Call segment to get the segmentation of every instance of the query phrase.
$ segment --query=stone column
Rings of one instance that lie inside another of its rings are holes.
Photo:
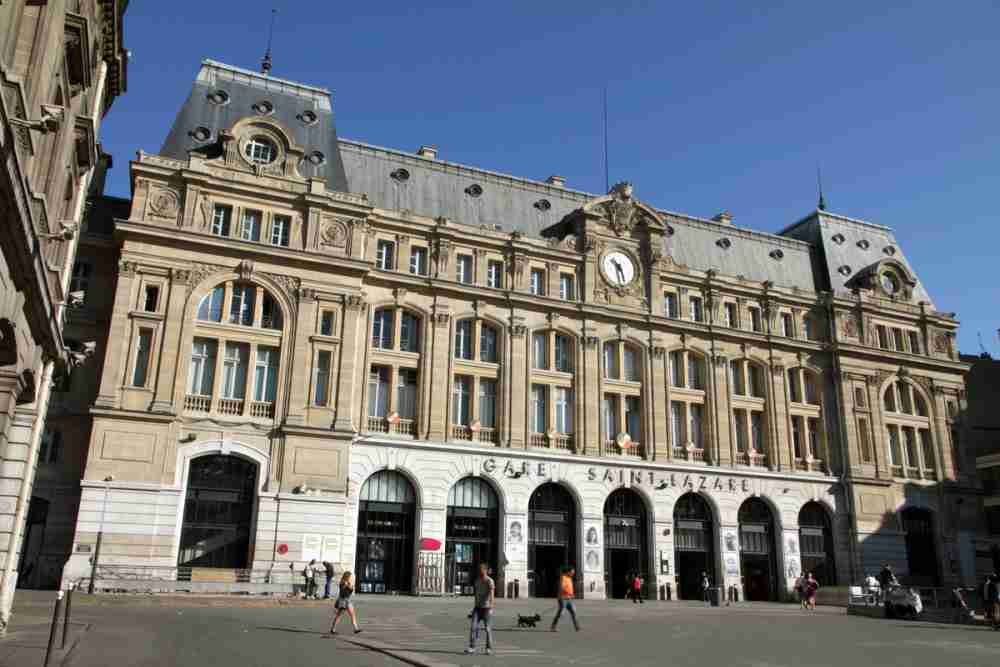
[[[364,351],[367,347],[368,335],[363,329],[367,323],[367,304],[361,295],[350,295],[345,298],[343,311],[344,317],[343,344],[341,348],[340,368],[337,377],[337,387],[334,428],[337,430],[354,431],[360,430],[361,424],[355,426],[352,415],[359,414],[359,407],[356,403],[361,394],[360,387],[364,381],[365,373],[363,368],[359,368]]]
[[[304,424],[306,410],[312,385],[311,371],[314,363],[310,338],[314,331],[317,320],[317,303],[315,290],[307,288],[299,288],[296,294],[298,298],[297,309],[293,330],[294,342],[287,362],[289,366],[284,373],[290,384],[287,418],[288,424]]]
[[[117,407],[120,401],[124,367],[128,357],[128,353],[130,323],[128,315],[131,307],[134,277],[136,266],[135,262],[120,260],[119,269],[113,308],[108,334],[108,348],[106,354],[99,392],[95,402],[95,407],[108,408]]]

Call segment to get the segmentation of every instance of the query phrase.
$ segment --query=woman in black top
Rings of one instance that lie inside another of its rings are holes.
[[[353,578],[351,572],[345,571],[341,579],[339,585],[339,592],[335,604],[336,611],[330,631],[331,635],[336,634],[336,626],[343,613],[346,611],[351,619],[355,634],[362,632],[358,627],[355,610],[351,600],[354,590]]]

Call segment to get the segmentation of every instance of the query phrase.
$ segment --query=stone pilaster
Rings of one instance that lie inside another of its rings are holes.
[[[526,446],[526,421],[528,357],[528,343],[527,328],[520,317],[512,317],[510,328],[510,354],[509,358],[511,382],[510,387],[509,446],[513,448],[522,448]]]
[[[452,333],[452,319],[449,309],[445,306],[438,304],[435,308],[430,334],[433,338],[433,343],[430,347],[431,355],[429,386],[430,402],[428,413],[428,439],[441,441],[448,438],[450,415],[449,409],[450,403],[449,388],[451,384],[450,372],[452,353],[451,337]]]
[[[362,358],[368,338],[365,328],[367,324],[367,303],[361,295],[345,296],[343,339],[345,343],[341,349],[341,367],[338,375],[336,408],[334,425],[337,430],[359,431],[364,425],[353,423],[353,416],[357,414],[360,420],[361,411],[357,401],[361,395],[360,386],[364,383],[365,373]]]
[[[294,333],[294,344],[288,359],[289,367],[287,375],[290,383],[290,394],[287,421],[291,424],[305,424],[305,414],[312,385],[311,371],[314,363],[310,338],[315,331],[315,323],[317,319],[317,303],[315,291],[308,288],[300,288],[297,292],[298,301],[297,306],[298,311]]]
[[[647,447],[648,457],[657,461],[664,461],[670,458],[671,450],[668,433],[669,415],[669,401],[666,393],[667,373],[666,369],[667,357],[666,350],[659,341],[654,341],[651,351],[651,375],[647,400],[651,405],[648,411],[651,415],[650,442]]]
[[[151,409],[155,412],[174,412],[173,398],[176,383],[185,381],[179,373],[184,366],[181,362],[181,334],[185,320],[185,306],[187,301],[189,272],[184,271],[172,271],[169,286],[164,320],[161,326],[159,358],[158,370]]]
[[[601,383],[600,374],[600,340],[591,329],[585,329],[583,337],[583,353],[585,361],[584,372],[577,375],[581,380],[583,399],[585,403],[584,438],[577,450],[584,455],[595,456],[599,454],[602,445],[601,426],[601,410],[602,398],[600,392]]]
[[[99,393],[95,402],[95,407],[113,408],[118,406],[121,396],[121,388],[124,370],[123,364],[127,361],[128,353],[130,323],[128,315],[132,301],[133,284],[136,266],[134,262],[123,260],[119,262],[119,269],[113,309],[111,315],[108,336],[108,347],[102,372]],[[173,364],[165,364],[168,368]]]
[[[711,432],[705,444],[712,464],[720,466],[732,465],[735,459],[735,442],[732,437],[730,425],[732,421],[732,412],[730,400],[731,390],[729,384],[728,357],[718,354],[713,358],[706,358],[707,373],[713,380],[706,389],[710,396],[704,411],[704,420],[711,423]]]

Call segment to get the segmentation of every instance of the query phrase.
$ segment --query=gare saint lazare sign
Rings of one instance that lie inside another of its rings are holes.
[[[660,473],[651,470],[647,471],[610,467],[587,467],[587,481],[597,481],[621,484],[640,485],[646,484],[655,489],[678,488],[688,488],[693,490],[738,493],[748,493],[752,491],[749,479],[712,475],[681,473]],[[514,460],[499,461],[495,458],[488,458],[483,461],[482,470],[488,474],[499,473],[511,478],[526,477],[551,478],[550,464],[546,462],[512,461]]]

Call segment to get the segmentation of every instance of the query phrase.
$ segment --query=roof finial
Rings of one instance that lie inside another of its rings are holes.
[[[261,73],[267,76],[272,68],[271,45],[272,45],[273,31],[277,9],[272,7],[272,13],[269,32],[267,48],[264,57],[261,62]]]
[[[821,173],[820,167],[818,165],[817,170],[817,174],[819,194],[818,206],[818,210],[822,211],[826,211],[826,205],[823,193]]]

